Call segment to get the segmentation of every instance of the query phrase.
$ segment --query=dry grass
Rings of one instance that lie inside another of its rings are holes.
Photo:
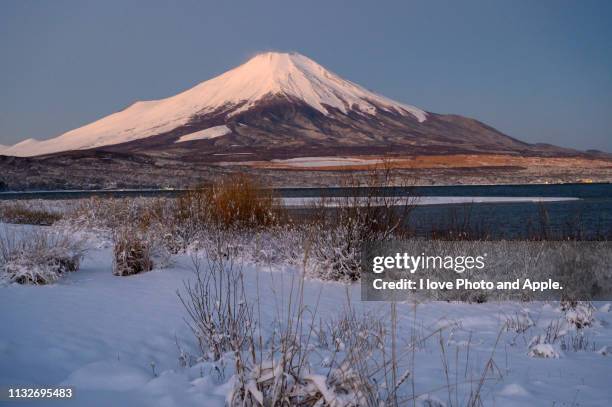
[[[190,192],[179,199],[178,210],[179,216],[184,216],[184,208],[189,208],[189,215],[195,215],[197,221],[208,220],[220,225],[228,227],[256,228],[272,226],[278,222],[280,213],[280,205],[271,189],[266,188],[250,176],[243,174],[237,174],[222,179],[213,185]]]
[[[179,346],[181,366],[191,366],[189,361],[210,360],[222,377],[228,365],[233,365],[232,387],[226,399],[229,406],[298,406],[303,407],[326,406],[411,406],[421,402],[434,402],[427,396],[416,392],[414,354],[431,340],[440,337],[446,384],[432,391],[440,392],[447,388],[451,406],[482,406],[481,393],[486,382],[501,380],[501,373],[495,363],[493,349],[481,373],[474,377],[470,366],[470,354],[468,349],[464,376],[460,378],[452,357],[447,357],[441,327],[430,332],[420,331],[409,338],[401,338],[397,306],[392,304],[388,316],[358,313],[351,304],[349,296],[337,318],[322,320],[318,314],[320,294],[313,304],[307,305],[304,288],[305,273],[293,274],[288,286],[281,284],[289,292],[286,299],[276,297],[278,287],[273,283],[275,310],[268,335],[262,329],[262,300],[257,279],[257,295],[250,299],[245,293],[242,269],[229,242],[221,235],[215,243],[207,247],[205,257],[193,257],[195,281],[186,283],[185,289],[178,294],[188,314],[187,322],[196,336],[202,354],[200,358],[186,354]],[[467,400],[458,399],[458,386],[471,391]],[[316,361],[320,361],[321,369],[315,369]],[[206,259],[207,267],[202,267],[201,260]],[[454,362],[459,365],[458,350]]]
[[[125,276],[137,274],[149,271],[153,269],[152,250],[150,242],[130,229],[124,229],[119,231],[115,235],[115,240],[113,254],[113,274],[120,276]]]
[[[357,281],[361,275],[361,254],[365,244],[372,242],[404,238],[408,236],[407,221],[416,202],[416,197],[410,193],[403,196],[385,196],[382,188],[400,185],[404,188],[410,187],[411,183],[401,179],[396,179],[390,167],[383,166],[369,172],[366,178],[347,175],[340,185],[360,191],[360,195],[329,198],[324,197],[311,206],[309,242],[306,246],[310,249],[312,260],[321,265],[314,275],[323,279]],[[330,200],[334,207],[329,209]]]
[[[18,236],[8,229],[0,230],[0,281],[5,281],[11,283],[39,285],[49,284],[54,282],[67,273],[77,271],[84,253],[84,242],[70,235],[37,229],[23,233]]]
[[[185,282],[184,293],[177,293],[189,316],[188,324],[196,337],[203,356],[206,360],[217,361],[228,351],[240,351],[254,346],[252,329],[253,311],[246,301],[241,264],[236,262],[233,255],[225,252],[229,249],[221,245],[221,240],[211,244],[207,251],[210,255],[203,258],[197,253],[192,253],[191,258],[193,266],[195,282]]]
[[[42,207],[38,208],[33,208],[20,202],[11,202],[9,203],[1,203],[0,208],[0,220],[7,223],[20,224],[27,224],[47,226],[51,225],[61,219],[62,215],[56,212],[52,212]]]
[[[265,189],[256,181],[250,177],[245,175],[237,175],[229,178],[214,186],[212,190],[212,212],[214,217],[223,224],[228,225],[237,225],[250,227],[265,226],[269,226],[275,223],[277,219],[275,212],[279,206],[271,190]]]

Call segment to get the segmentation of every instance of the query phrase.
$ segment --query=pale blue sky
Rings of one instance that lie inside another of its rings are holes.
[[[583,0],[493,1],[217,1],[2,1],[0,5],[0,144],[11,144],[28,137],[47,139],[116,111],[137,100],[167,97],[236,66],[260,50],[298,51],[348,79],[390,97],[435,112],[460,114],[477,118],[510,135],[531,142],[539,141],[583,149],[594,148],[612,150],[612,1]]]

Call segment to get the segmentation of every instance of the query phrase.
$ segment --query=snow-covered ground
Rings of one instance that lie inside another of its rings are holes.
[[[202,362],[189,367],[179,365],[179,347],[193,355],[198,355],[196,341],[184,320],[186,314],[175,293],[193,276],[189,255],[177,255],[171,267],[129,277],[114,277],[111,272],[111,249],[106,242],[94,240],[80,270],[49,286],[25,286],[14,284],[0,289],[0,385],[31,386],[74,385],[76,398],[72,402],[46,401],[48,405],[95,406],[223,406],[229,387],[229,377],[220,377],[210,363]],[[596,324],[582,331],[594,345],[583,351],[560,350],[558,344],[551,347],[559,358],[535,358],[530,356],[528,343],[535,335],[543,334],[549,322],[564,316],[555,303],[500,303],[470,304],[430,302],[415,305],[398,304],[400,344],[416,336],[424,338],[414,355],[412,378],[416,394],[440,400],[445,406],[459,405],[476,386],[490,355],[494,357],[481,394],[484,406],[608,406],[612,397],[612,358],[595,351],[612,345],[612,315],[609,304],[597,304]],[[297,271],[288,266],[269,270],[246,264],[245,275],[248,298],[260,300],[262,328],[266,330],[279,304],[287,301],[290,294],[289,283]],[[361,303],[359,284],[350,285],[310,280],[304,286],[306,303],[317,307],[320,318],[335,318],[346,305],[347,292],[355,308],[372,312],[385,321],[389,314],[389,303]],[[524,333],[500,331],[505,321],[518,315],[517,319],[536,323]],[[426,339],[427,333],[443,327],[442,334]],[[448,389],[448,382],[459,384],[457,392]],[[314,369],[326,370],[315,363]]]

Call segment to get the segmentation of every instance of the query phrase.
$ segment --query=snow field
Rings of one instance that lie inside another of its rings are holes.
[[[117,405],[152,406],[223,406],[235,380],[231,356],[227,358],[223,375],[218,374],[219,362],[197,360],[202,356],[197,342],[185,321],[186,313],[176,294],[185,281],[193,281],[192,263],[189,254],[175,256],[170,267],[128,277],[112,276],[111,246],[103,239],[98,239],[87,252],[79,271],[67,275],[55,284],[44,286],[7,285],[0,287],[0,339],[0,383],[16,385],[73,385],[77,397],[72,405],[95,406]],[[603,349],[612,345],[610,304],[596,304],[597,308],[581,308],[568,312],[560,311],[558,303],[495,303],[475,304],[429,302],[415,305],[397,304],[398,349],[415,348],[399,368],[399,375],[410,371],[402,394],[412,397],[413,380],[418,403],[436,400],[447,406],[463,405],[484,377],[481,397],[484,405],[508,406],[580,404],[590,406],[606,406],[612,394],[609,384],[612,361]],[[276,333],[275,322],[296,293],[295,285],[300,275],[300,268],[290,265],[270,267],[249,262],[243,264],[246,298],[257,307],[256,318],[264,338],[270,338]],[[317,313],[316,321],[338,321],[347,306],[347,295],[357,314],[368,312],[389,327],[390,305],[386,303],[364,303],[359,300],[360,285],[307,280],[303,284],[304,305]],[[322,386],[329,369],[329,350],[318,337],[310,342],[314,350],[309,353],[312,386]],[[587,336],[592,346],[576,350],[563,344],[562,337]],[[583,329],[577,330],[575,321],[591,321]]]

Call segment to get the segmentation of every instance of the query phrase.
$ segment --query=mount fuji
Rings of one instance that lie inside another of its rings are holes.
[[[522,155],[550,155],[567,154],[573,151],[550,146],[528,144],[507,136],[481,122],[460,116],[435,114],[404,103],[397,102],[368,90],[333,73],[305,56],[295,53],[268,52],[257,55],[238,67],[176,95],[164,99],[137,102],[123,110],[51,139],[42,141],[28,139],[1,151],[2,155],[26,157],[94,149],[110,152],[143,154],[154,157],[171,157],[187,161],[210,162],[251,159],[269,159],[319,155],[424,154],[483,153]]]

